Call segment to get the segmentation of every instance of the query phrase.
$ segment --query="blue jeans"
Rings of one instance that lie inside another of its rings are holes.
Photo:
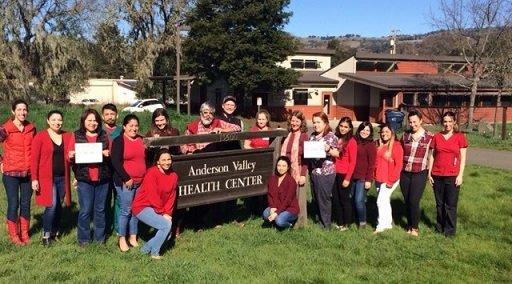
[[[123,185],[124,186],[116,186],[116,191],[118,198],[120,209],[118,220],[118,229],[117,234],[120,236],[126,236],[127,233],[131,235],[136,235],[138,231],[138,221],[136,217],[131,215],[132,203],[135,195],[139,185],[133,185],[130,189]]]
[[[366,223],[367,219],[366,209],[367,191],[364,186],[365,182],[365,180],[355,180],[352,184],[352,195],[354,204],[356,209],[357,217],[359,224],[364,223]]]
[[[161,247],[167,238],[170,232],[173,223],[161,215],[157,214],[152,207],[146,207],[135,217],[137,218],[146,224],[158,230],[155,235],[155,236],[146,243],[141,249],[142,252],[147,253],[151,253],[152,256],[158,256]]]
[[[106,200],[108,192],[108,181],[102,182],[90,182],[78,181],[77,188],[79,205],[78,224],[77,232],[78,242],[81,244],[89,243],[91,238],[90,233],[90,226],[91,216],[93,217],[94,231],[94,237],[95,241],[102,243],[105,241],[105,233],[106,221],[105,214]]]
[[[53,177],[52,200],[52,206],[46,208],[43,214],[43,237],[50,237],[51,233],[56,233],[60,228],[60,221],[62,208],[61,204],[63,200],[65,193],[65,189],[64,176],[58,177]]]
[[[282,211],[282,212],[278,214],[274,221],[276,225],[280,228],[291,228],[293,224],[292,223],[296,220],[298,216],[288,211]],[[267,207],[263,212],[263,219],[267,222],[270,215],[270,207]]]
[[[19,216],[23,217],[26,219],[30,219],[30,207],[32,194],[31,183],[30,177],[12,177],[4,174],[2,178],[6,192],[7,198],[7,219],[15,223],[17,222]],[[19,214],[17,213],[19,208]]]

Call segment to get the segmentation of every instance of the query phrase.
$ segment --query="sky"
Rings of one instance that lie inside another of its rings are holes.
[[[288,8],[293,14],[284,29],[296,36],[306,37],[310,35],[323,36],[338,36],[348,34],[358,34],[362,36],[375,37],[388,36],[393,29],[400,30],[399,34],[416,34],[428,32],[434,30],[430,19],[431,11],[435,12],[438,6],[438,0],[292,0]]]

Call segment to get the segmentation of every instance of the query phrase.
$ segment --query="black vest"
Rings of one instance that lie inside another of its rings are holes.
[[[87,182],[91,182],[89,175],[89,164],[75,164],[73,165],[76,180],[81,181]],[[107,181],[111,175],[110,164],[108,160],[104,157],[102,164],[98,164],[99,168],[99,181],[102,182]],[[105,131],[101,130],[98,134],[97,143],[102,143],[103,150],[108,150],[109,146],[108,137]],[[80,130],[74,131],[75,139],[75,143],[88,143],[85,132]]]

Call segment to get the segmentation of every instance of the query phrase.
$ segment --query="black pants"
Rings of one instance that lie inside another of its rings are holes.
[[[437,213],[437,221],[436,228],[439,232],[443,232],[447,236],[454,236],[456,232],[457,212],[457,206],[460,187],[456,186],[455,183],[456,177],[447,177],[433,176],[434,182],[433,188],[435,196]]]
[[[335,221],[338,225],[342,226],[348,226],[352,221],[352,209],[350,183],[348,187],[343,187],[342,184],[345,178],[345,174],[338,174],[337,172],[332,194],[333,198],[333,213]]]
[[[407,223],[408,229],[418,229],[418,225],[420,217],[421,212],[420,205],[420,201],[424,192],[427,180],[428,170],[426,170],[419,172],[415,173],[402,171],[400,177],[400,185],[403,196],[406,209]]]

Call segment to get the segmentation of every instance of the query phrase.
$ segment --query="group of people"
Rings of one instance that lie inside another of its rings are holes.
[[[46,247],[59,238],[63,205],[71,205],[71,170],[75,178],[73,184],[77,190],[79,209],[77,224],[77,240],[79,245],[85,246],[92,242],[104,243],[108,227],[107,220],[111,218],[118,237],[119,249],[123,252],[138,246],[138,220],[157,230],[154,237],[140,249],[154,258],[160,260],[160,249],[170,234],[176,205],[178,176],[172,169],[172,156],[210,151],[270,147],[269,138],[257,138],[244,141],[241,146],[238,141],[215,143],[196,143],[166,148],[146,149],[139,131],[139,118],[133,114],[125,115],[121,126],[117,126],[117,107],[112,104],[103,105],[101,113],[93,109],[87,109],[82,113],[78,130],[69,133],[62,130],[64,118],[62,111],[52,110],[47,115],[48,128],[37,132],[34,125],[27,120],[29,105],[23,99],[12,102],[12,115],[0,128],[0,140],[3,144],[3,154],[0,165],[7,196],[7,229],[10,240],[17,245],[29,244],[30,205],[33,192],[37,204],[45,208],[42,218],[42,242]],[[309,173],[316,219],[324,228],[330,228],[334,218],[336,228],[342,231],[349,229],[355,211],[358,227],[366,227],[366,194],[374,181],[378,192],[377,204],[379,216],[375,234],[392,228],[390,196],[400,183],[406,207],[409,234],[419,236],[420,202],[427,180],[433,184],[437,207],[437,229],[449,237],[455,234],[458,193],[462,181],[467,143],[463,134],[457,131],[455,116],[451,111],[443,115],[443,130],[435,135],[423,129],[421,112],[411,111],[408,115],[410,129],[399,141],[392,126],[385,124],[381,126],[378,139],[374,142],[372,123],[362,122],[354,134],[352,122],[348,117],[342,118],[334,132],[330,129],[327,114],[320,112],[313,115],[313,133],[308,136],[305,115],[300,111],[293,111],[288,120],[288,133],[281,146],[281,155],[277,160],[274,174],[269,178],[267,201],[249,199],[247,204],[258,205],[265,220],[283,228],[305,226],[307,219],[307,196],[305,186]],[[235,117],[236,98],[229,96],[222,101],[222,114],[215,117],[215,108],[208,103],[201,104],[199,118],[187,125],[185,135],[240,131],[244,128],[242,121]],[[152,116],[151,128],[144,137],[179,136],[179,131],[171,126],[169,116],[165,109],[157,109]],[[102,161],[86,162],[78,157],[77,146],[86,143],[95,143],[101,147]],[[305,141],[322,141],[325,148],[325,158],[304,158]],[[256,115],[255,125],[248,131],[270,131],[270,114],[262,109]],[[91,220],[94,225],[91,233]]]

